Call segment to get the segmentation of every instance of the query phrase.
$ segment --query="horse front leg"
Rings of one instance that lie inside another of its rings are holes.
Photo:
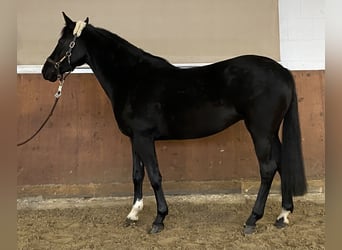
[[[138,156],[142,161],[146,168],[149,179],[155,195],[157,206],[157,215],[152,225],[152,229],[148,232],[152,234],[162,231],[164,229],[164,225],[163,221],[168,213],[168,208],[163,191],[162,186],[162,177],[159,170],[155,149],[154,140],[150,138],[136,136],[133,140],[133,147],[135,151]]]
[[[132,175],[134,187],[134,192],[133,205],[131,210],[126,219],[126,226],[133,225],[137,222],[139,218],[138,216],[139,212],[141,212],[143,208],[143,196],[142,187],[145,173],[144,170],[144,165],[143,163],[135,151],[135,150],[132,142],[132,149],[133,167],[133,171]]]

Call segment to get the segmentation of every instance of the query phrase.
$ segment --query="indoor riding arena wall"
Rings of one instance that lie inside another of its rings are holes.
[[[93,74],[71,74],[65,81],[62,96],[51,119],[37,137],[30,142],[18,148],[18,171],[17,175],[18,197],[28,197],[41,195],[45,197],[83,197],[131,195],[133,190],[131,150],[128,138],[121,134],[115,122],[110,103]],[[259,185],[259,171],[251,139],[242,121],[220,133],[206,138],[178,141],[157,141],[156,148],[166,194],[209,193],[240,193],[255,194]],[[295,79],[297,88],[305,168],[309,186],[309,192],[320,193],[324,192],[325,161],[324,93],[325,84],[324,70],[308,70],[306,71],[292,71]],[[32,135],[48,115],[53,104],[57,85],[46,82],[40,74],[17,74],[18,127],[18,142]],[[153,194],[146,176],[144,186],[145,194]],[[275,193],[279,192],[279,177],[277,174],[272,190]]]

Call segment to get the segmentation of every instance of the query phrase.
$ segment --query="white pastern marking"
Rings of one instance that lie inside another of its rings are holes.
[[[73,31],[73,35],[77,35],[78,38],[80,36],[82,31],[86,25],[87,24],[83,21],[77,21],[75,27]]]
[[[134,204],[130,212],[127,217],[127,218],[131,220],[136,221],[138,220],[138,215],[141,210],[142,212],[143,206],[143,199],[139,200],[137,200]]]
[[[286,211],[283,207],[281,213],[277,218],[277,220],[282,219],[280,218],[284,218],[284,223],[289,224],[289,222],[288,218],[287,218],[290,213],[291,212],[287,210]]]

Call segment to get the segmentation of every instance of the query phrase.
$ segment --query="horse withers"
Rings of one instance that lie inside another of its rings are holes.
[[[249,234],[255,231],[257,221],[262,218],[266,202],[274,176],[278,172],[281,178],[282,210],[275,223],[278,228],[288,225],[288,216],[293,210],[293,196],[302,195],[306,192],[306,183],[301,146],[301,140],[295,84],[290,72],[272,59],[255,55],[245,55],[204,66],[184,69],[174,66],[164,59],[146,52],[113,33],[89,24],[88,20],[75,22],[63,13],[65,24],[57,45],[43,66],[42,72],[45,79],[53,82],[82,64],[89,65],[111,102],[116,121],[121,132],[130,138],[132,147],[134,192],[133,207],[126,219],[128,224],[137,222],[139,213],[143,208],[143,199],[142,184],[146,170],[155,195],[157,206],[157,214],[149,233],[157,233],[164,229],[164,220],[169,211],[162,187],[162,177],[159,170],[155,147],[155,140],[171,140],[198,138],[214,134],[227,128],[238,121],[243,120],[252,138],[260,169],[261,183],[254,207],[244,226],[244,233]],[[277,134],[283,122],[282,142]]]

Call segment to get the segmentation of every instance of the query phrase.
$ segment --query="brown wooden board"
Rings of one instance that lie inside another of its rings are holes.
[[[59,184],[57,185],[77,185],[121,183],[130,183],[132,163],[129,139],[121,134],[115,122],[110,103],[93,74],[71,74],[64,84],[63,93],[53,116],[46,126],[34,140],[23,146],[18,148],[18,171],[17,176],[18,190],[23,186]],[[233,181],[243,179],[259,180],[259,171],[251,139],[243,123],[239,122],[223,132],[206,138],[181,141],[160,141],[156,143],[159,163],[163,178],[167,182],[175,182]],[[325,177],[324,152],[325,143],[324,126],[324,71],[294,71],[299,103],[299,109],[302,132],[303,149],[306,171],[308,179],[321,179]],[[23,74],[17,76],[18,110],[18,142],[27,138],[36,130],[48,114],[54,101],[54,94],[57,88],[57,84],[52,84],[42,79],[41,74]]]

